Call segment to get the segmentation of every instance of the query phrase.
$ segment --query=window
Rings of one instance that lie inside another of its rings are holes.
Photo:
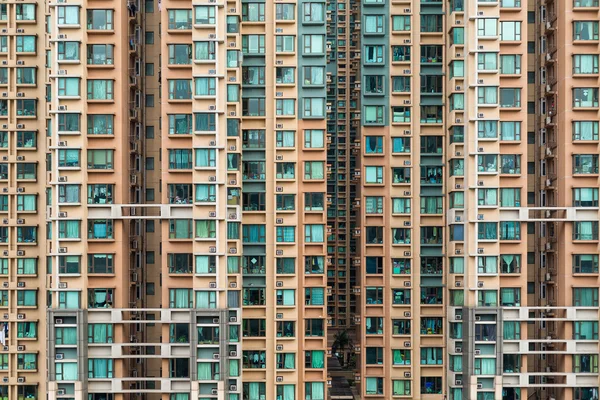
[[[501,21],[500,26],[501,40],[506,41],[521,41],[521,21]]]
[[[192,149],[169,149],[169,169],[192,169]]]
[[[366,378],[365,379],[365,389],[366,395],[383,395],[383,378],[377,377],[368,377]]]
[[[581,108],[592,107],[598,107],[598,88],[573,88],[573,107]]]
[[[421,394],[442,394],[443,388],[442,381],[442,377],[421,377]]]
[[[325,35],[307,34],[303,34],[303,55],[320,55],[324,54],[325,50]]]
[[[194,23],[198,25],[214,25],[216,22],[216,16],[215,18],[216,11],[214,6],[194,6]],[[186,27],[189,25],[185,25]],[[172,29],[171,27],[168,28]]]
[[[365,48],[365,53],[364,64],[382,64],[384,61],[384,46],[380,45],[366,45]],[[399,59],[394,61],[400,61]]]
[[[573,40],[580,40],[584,41],[597,40],[599,39],[599,23],[596,21],[573,21]]]
[[[265,98],[242,98],[242,115],[245,116],[254,117],[261,116],[265,116]]]
[[[242,21],[255,22],[260,22],[265,21],[265,3],[242,3]]]
[[[280,226],[276,227],[276,242],[281,243],[291,243],[295,242],[295,227],[291,226]]]
[[[443,20],[442,15],[433,15],[421,14],[421,32],[428,33],[438,33],[442,32],[443,28]],[[455,33],[459,30],[463,32],[465,31],[461,28],[460,29],[454,28]],[[457,43],[464,43],[462,41],[454,42]]]
[[[365,169],[365,174],[366,180],[364,181],[368,184],[383,184],[383,167],[377,166],[366,166]]]
[[[420,208],[421,214],[442,214],[443,210],[443,196],[422,196],[420,199]]]
[[[501,173],[506,174],[520,174],[521,168],[521,155],[511,155],[503,154],[500,156],[501,160]]]
[[[393,76],[392,79],[392,93],[406,93],[410,92],[411,88],[411,83],[410,85],[411,80],[409,76]]]
[[[173,100],[190,100],[192,97],[192,79],[175,79],[173,80],[168,80],[168,99]]]
[[[303,100],[303,114],[304,118],[324,118],[325,114],[325,98],[317,98],[305,97]]]
[[[295,18],[294,7],[296,6],[293,4],[276,4],[276,20],[283,21],[293,21]]]
[[[500,121],[500,139],[504,141],[521,141],[521,122],[517,121]]]
[[[443,362],[443,348],[439,347],[422,347],[421,352],[420,365],[441,365]]]
[[[295,99],[276,99],[276,115],[279,116],[294,116],[295,114]]]
[[[319,180],[324,179],[324,162],[320,161],[306,161],[304,164],[304,180]]]
[[[113,129],[114,119],[114,115],[102,114],[87,114],[87,133],[91,135],[113,135],[114,133]]]
[[[79,46],[80,46],[79,42],[57,41],[58,61],[79,61]]]
[[[17,275],[33,275],[37,274],[37,258],[17,258]],[[71,256],[77,259],[80,258],[77,256]],[[7,264],[5,268],[8,268]]]
[[[501,294],[500,292],[501,302],[501,306],[506,307],[520,307],[520,288],[501,288]]]
[[[250,54],[248,55],[257,54],[265,54],[265,35],[242,35],[242,50],[244,54]],[[250,5],[251,3],[247,4]]]
[[[311,3],[304,3],[303,10],[303,22],[308,23],[323,23],[325,20],[325,4],[323,3],[309,2]]]
[[[600,191],[596,188],[573,188],[573,207],[598,207],[598,193]]]
[[[212,239],[216,238],[216,220],[195,220],[196,232],[196,238],[203,239]]]
[[[113,10],[93,9],[87,9],[87,30],[113,30]]]
[[[276,304],[280,306],[294,306],[295,304],[295,290],[291,289],[277,289],[276,292]]]
[[[478,87],[478,105],[493,105],[497,104],[497,97],[498,87]]]
[[[493,71],[498,69],[497,60],[498,62],[498,57],[497,53],[489,52],[482,52],[478,54],[478,70],[483,71]]]
[[[112,204],[113,200],[113,195],[112,197],[113,189],[113,184],[89,184],[88,187],[88,204]]]
[[[294,179],[295,177],[295,163],[276,163],[276,178],[279,179]]]
[[[500,221],[500,240],[521,240],[521,227],[520,222],[506,221]]]
[[[89,219],[88,222],[88,239],[114,239],[113,234],[113,220],[103,220]]]
[[[478,155],[478,171],[483,172],[494,173],[498,171],[497,166],[498,160],[498,156],[494,154],[489,155]]]
[[[16,83],[19,85],[36,85],[36,68],[16,68]]]
[[[88,273],[93,274],[110,274],[114,273],[114,254],[98,253],[95,254],[88,254],[87,258],[88,266]]]
[[[495,290],[479,290],[478,293],[478,306],[481,307],[497,307],[497,291]]]
[[[517,54],[512,54],[504,55],[500,54],[500,73],[506,75],[519,75],[521,72],[521,55]]]
[[[87,79],[87,100],[113,100],[113,94],[114,80],[91,79]]]
[[[17,307],[33,307],[37,306],[37,290],[18,290],[17,293]]]
[[[383,124],[384,120],[384,115],[383,117],[384,110],[384,106],[364,106],[364,115],[363,120],[364,124],[369,125],[379,125]]]
[[[325,395],[324,382],[305,382],[305,400],[321,400],[325,399]]]
[[[493,18],[478,18],[477,22],[478,30],[478,36],[483,38],[488,37],[494,37],[498,34],[497,30],[498,20]]]
[[[57,25],[79,25],[80,21],[79,20],[80,10],[80,6],[58,6],[57,9]]]
[[[573,305],[576,307],[598,307],[598,288],[573,288]]]
[[[451,45],[464,45],[464,28],[460,27],[453,27],[451,30]],[[422,25],[425,19],[429,19],[429,24],[435,23],[440,24],[434,28],[438,29],[436,32],[442,32],[443,22],[441,15],[421,15]],[[423,24],[421,29],[423,32]],[[429,26],[425,29],[430,28]]]
[[[399,320],[392,320],[393,330],[392,335],[411,335],[411,320],[405,319]],[[404,360],[408,360],[410,364],[410,350],[393,350],[393,356],[394,364],[397,364],[397,361]],[[401,352],[398,356],[396,352]],[[402,353],[405,353],[403,357]],[[400,358],[400,360],[397,359]]]
[[[365,15],[364,24],[364,34],[383,34],[384,30],[383,15]]]
[[[575,221],[573,229],[573,240],[598,240],[598,221]]]
[[[169,59],[168,63],[172,65],[187,65],[191,64],[192,52],[192,45],[188,44],[168,44]]]
[[[279,274],[294,274],[295,272],[295,259],[293,258],[276,258],[276,273]],[[308,256],[307,260],[310,258]]]
[[[167,260],[168,270],[170,274],[189,274],[193,272],[193,261],[192,254],[186,253],[171,253],[167,255]],[[204,259],[196,260],[197,263],[199,261],[203,263],[207,260]],[[199,257],[204,257],[202,256],[196,256]]]
[[[37,323],[35,322],[17,322],[17,338],[27,339],[32,338],[37,338]]]
[[[204,61],[215,60],[216,52],[216,47],[214,41],[199,41],[194,43],[195,48],[194,53],[194,59],[197,61]],[[175,53],[175,55],[179,54],[179,57],[175,60],[182,60],[183,54],[181,49],[179,49],[179,53]],[[183,46],[189,46],[188,44]]]
[[[324,85],[325,81],[324,76],[325,78],[325,68],[316,66],[311,66],[307,67],[303,67],[303,86],[320,86]]]
[[[505,108],[516,108],[521,107],[521,88],[500,88],[499,93],[500,103],[500,107]]]
[[[305,211],[324,211],[324,193],[313,193],[309,192],[305,193],[304,197]]]
[[[275,37],[276,41],[276,52],[294,52],[295,50],[295,36],[289,35],[278,35]]]
[[[392,17],[392,31],[410,31],[411,29],[411,22],[410,15],[395,15],[393,16]],[[422,32],[424,28],[422,25]]]
[[[114,45],[106,44],[97,44],[93,45],[87,45],[87,63],[90,65],[113,65],[114,63],[113,55],[114,49]]]
[[[576,340],[598,340],[598,321],[574,321],[574,337],[572,337]]]
[[[392,380],[392,395],[395,396],[410,396],[411,394],[411,381],[409,380]]]
[[[216,79],[207,77],[199,77],[195,79],[195,96],[216,96]]]
[[[573,74],[599,74],[599,55],[593,55],[589,54],[587,55],[573,55]]]
[[[392,304],[395,305],[410,305],[411,303],[411,290],[409,289],[392,289]]]
[[[94,170],[113,170],[113,150],[99,150],[95,149],[93,150],[87,150],[87,168]]]
[[[598,155],[594,154],[574,154],[573,157],[573,174],[598,174]]]
[[[59,238],[64,239],[81,239],[80,228],[80,221],[76,220],[59,220],[58,223],[59,234]]]

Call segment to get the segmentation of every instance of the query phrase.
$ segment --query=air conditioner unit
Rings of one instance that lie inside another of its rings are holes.
[[[218,395],[218,389],[212,389],[211,393],[213,394],[211,395]]]
[[[57,37],[57,39],[66,39],[67,37],[67,35],[65,34],[58,34]]]
[[[276,187],[276,192],[283,192],[283,187],[279,186]]]
[[[458,314],[456,315],[455,316],[455,320],[460,321],[458,320],[462,320],[462,315]]]
[[[216,182],[216,176],[209,176],[209,182]]]
[[[411,316],[411,312],[407,311],[404,312],[404,317],[409,317]]]
[[[462,353],[462,347],[456,347],[455,349],[455,353]]]
[[[276,254],[277,256],[281,256],[283,255],[283,251],[281,250],[276,250]]]
[[[281,155],[276,155],[276,160],[280,161],[283,160],[283,156]]]
[[[209,252],[212,253],[216,253],[217,250],[215,246],[210,246],[209,248]]]
[[[25,220],[23,219],[17,219],[16,222],[18,224],[24,224],[25,222]]]
[[[24,345],[20,345],[18,346],[17,347],[17,351],[23,351],[25,350],[25,346]]]
[[[58,178],[58,182],[67,182],[67,177],[65,176],[59,176]]]
[[[56,318],[55,320],[55,324],[63,324],[63,319],[61,318]]]
[[[282,376],[277,376],[276,378],[276,382],[283,382],[284,377]]]
[[[18,377],[17,379],[17,383],[25,383],[25,377]]]
[[[21,66],[25,64],[26,63],[22,60],[18,60],[16,63],[16,64]]]
[[[25,127],[25,125],[23,124],[17,124],[16,127],[18,129],[24,129]]]
[[[213,359],[218,360],[220,359],[220,354],[218,353],[214,353],[213,355]]]
[[[229,286],[231,287],[229,288],[237,288],[237,283],[235,282],[231,282]]]
[[[237,357],[237,351],[233,350],[229,352],[229,357]]]
[[[67,216],[67,212],[58,212],[58,217],[61,218],[66,218]]]
[[[58,288],[61,289],[66,289],[68,286],[69,285],[65,282],[59,282],[58,284]]]
[[[217,288],[217,283],[215,282],[210,282],[209,284],[209,288]]]
[[[17,92],[17,97],[25,97],[25,93],[23,92]]]
[[[4,383],[8,383],[9,382],[9,378],[7,377],[3,377],[2,379]]]
[[[481,383],[477,383],[477,389],[482,389],[483,388],[483,384]]]
[[[3,282],[2,284],[3,288],[8,288],[9,286],[9,282]]]
[[[481,350],[479,349],[475,349],[474,352],[475,355],[479,355],[481,354]]]
[[[482,214],[478,214],[477,216],[477,220],[484,220],[484,215]]]
[[[58,253],[67,253],[67,248],[65,247],[61,247],[58,249]]]
[[[57,391],[57,395],[60,396],[61,396],[66,394],[66,390],[64,389],[58,389]]]
[[[214,105],[210,105],[208,108],[209,111],[212,111],[216,110],[216,106]]]
[[[484,253],[484,249],[482,248],[478,248],[477,250],[477,254],[482,254]]]
[[[236,146],[230,146],[229,149],[231,151],[236,151]]]
[[[276,287],[283,287],[283,281],[277,281],[276,283]]]
[[[411,376],[411,372],[404,372],[404,377],[406,378],[410,378]]]
[[[230,385],[229,390],[234,392],[237,391],[237,385]]]
[[[462,287],[462,281],[456,281],[455,283],[455,287]]]
[[[284,218],[276,218],[276,224],[282,224],[284,222],[283,219]]]
[[[483,281],[478,281],[477,283],[477,287],[480,288],[482,288],[484,285]]]
[[[17,193],[25,193],[25,188],[23,187],[18,187],[17,189]]]
[[[209,146],[216,146],[216,141],[210,141],[209,144]]]
[[[58,144],[59,147],[66,147],[67,145],[67,141],[59,141]]]
[[[8,250],[4,250],[3,253],[3,254],[6,258],[7,256],[8,258],[9,252]]]
[[[457,386],[461,386],[462,384],[462,380],[458,379],[456,380],[455,381],[455,385]]]
[[[230,317],[229,320],[230,323],[236,323],[237,321],[237,317],[233,316],[235,317]]]
[[[9,219],[3,219],[3,224],[8,224],[9,223]]]
[[[283,313],[277,313],[276,315],[276,319],[283,319]]]
[[[212,218],[216,217],[216,212],[214,211],[210,211],[209,213],[209,217],[213,217]]]
[[[24,320],[26,317],[26,315],[24,314],[17,314],[17,319],[20,320]]]
[[[404,347],[411,347],[411,342],[409,341],[405,341],[404,343]]]
[[[237,214],[233,213],[229,214],[229,219],[234,220],[238,219],[237,218]]]
[[[24,288],[26,286],[25,282],[17,282],[17,287],[20,288]]]
[[[63,105],[59,105],[58,107],[58,111],[65,111],[67,110],[67,106]]]

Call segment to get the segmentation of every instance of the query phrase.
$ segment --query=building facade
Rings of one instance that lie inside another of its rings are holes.
[[[599,5],[597,0],[263,0],[59,0],[53,1],[9,0],[0,2],[0,306],[0,398],[14,399],[119,400],[123,399],[214,400],[323,400],[327,398],[404,399],[537,399],[598,400],[599,246]],[[341,376],[352,382],[347,391],[334,390]],[[337,357],[341,365],[328,370],[328,362]]]

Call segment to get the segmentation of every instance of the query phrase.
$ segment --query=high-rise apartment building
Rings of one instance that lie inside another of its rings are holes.
[[[52,0],[0,0],[0,399],[101,400],[295,400],[356,399],[599,400],[598,346],[599,302],[599,0]],[[337,388],[343,377],[353,384]]]

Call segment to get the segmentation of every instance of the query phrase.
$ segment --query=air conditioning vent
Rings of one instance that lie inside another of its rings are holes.
[[[211,395],[218,395],[218,389],[212,389],[211,393],[213,394]]]
[[[482,281],[478,281],[477,283],[477,287],[479,288],[483,288],[484,286],[484,282]]]
[[[283,286],[283,281],[277,281],[276,283],[276,287],[283,287],[284,285]]]
[[[19,250],[16,252],[17,256],[23,256],[25,255],[25,251],[21,250]]]
[[[475,355],[479,355],[481,354],[481,350],[479,349],[475,349],[474,352]]]
[[[60,396],[61,396],[66,394],[66,390],[64,389],[58,389],[57,391],[57,395]]]
[[[411,317],[411,312],[407,311],[404,312],[404,317]]]
[[[215,246],[210,246],[209,248],[209,252],[212,253],[216,253],[217,250]]]
[[[279,186],[276,187],[276,192],[283,192],[283,187]]]
[[[284,378],[283,376],[277,376],[276,378],[276,382],[283,382]]]
[[[276,319],[283,319],[283,313],[277,313],[276,315]]]
[[[276,218],[276,224],[283,224],[284,220],[283,222],[283,218]]]
[[[455,381],[455,385],[457,386],[461,386],[462,384],[462,380],[458,379],[456,380]]]
[[[236,151],[236,146],[232,145],[234,146],[230,146],[229,149],[231,151]]]
[[[25,125],[23,124],[17,124],[16,127],[18,129],[24,129],[25,127]]]
[[[237,283],[235,282],[231,282],[229,286],[231,287],[229,288],[237,288]]]
[[[58,212],[58,217],[61,218],[66,218],[67,216],[67,212]]]
[[[59,176],[58,178],[58,182],[67,182],[67,177],[65,176]]]
[[[410,378],[411,376],[411,372],[404,372],[404,377],[406,378]]]

